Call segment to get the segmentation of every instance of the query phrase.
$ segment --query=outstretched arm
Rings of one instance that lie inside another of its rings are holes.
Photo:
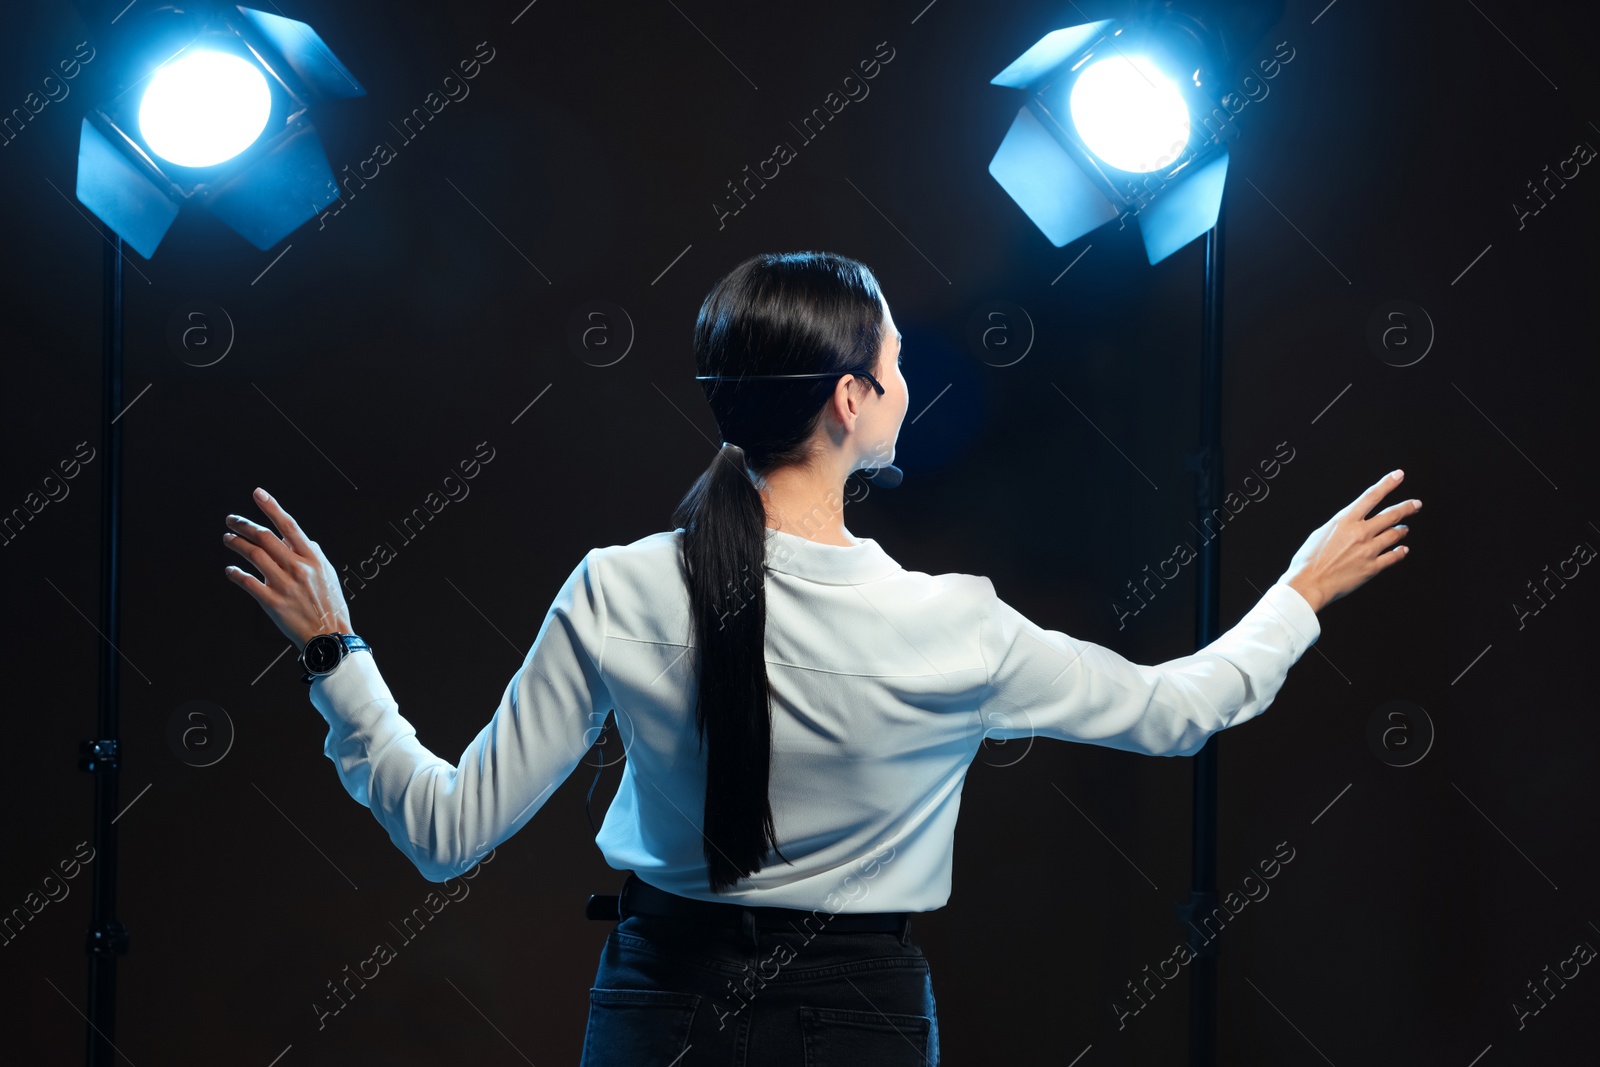
[[[1134,663],[1109,648],[1041,627],[995,596],[981,626],[981,645],[990,674],[981,709],[989,738],[1044,736],[1153,755],[1195,755],[1213,733],[1255,717],[1271,704],[1291,667],[1320,636],[1320,624],[1310,603],[1292,586],[1276,582],[1236,625],[1196,653],[1151,666]]]
[[[1410,530],[1398,520],[1415,515],[1423,506],[1418,498],[1402,502],[1366,517],[1405,477],[1398,468],[1379,480],[1310,535],[1284,573],[1234,627],[1196,653],[1152,666],[1134,664],[1108,648],[1040,627],[990,593],[980,632],[980,641],[989,674],[980,711],[986,720],[985,736],[1007,738],[1043,735],[1154,755],[1194,755],[1213,733],[1256,717],[1272,703],[1290,668],[1321,635],[1317,612],[1408,557],[1408,547],[1398,543]]]
[[[349,795],[370,808],[396,845],[431,882],[459,876],[526,824],[574,769],[598,735],[610,698],[598,666],[604,639],[604,603],[588,555],[570,575],[552,605],[523,664],[508,682],[495,713],[453,765],[418,742],[413,725],[402,716],[370,653],[349,654],[331,674],[312,683],[310,699],[331,727],[324,747]]]
[[[605,641],[605,602],[590,553],[575,567],[554,600],[523,663],[505,687],[497,710],[453,765],[421,744],[381,675],[372,652],[348,653],[333,672],[312,682],[310,700],[330,726],[323,753],[332,761],[347,792],[372,811],[391,839],[429,881],[441,882],[462,874],[531,819],[576,766],[599,733],[611,698],[600,671]],[[230,546],[248,536],[251,550],[237,549],[261,568],[266,582],[242,574],[229,576],[248,590],[300,647],[313,635],[333,628],[316,621],[330,608],[326,582],[338,589],[336,573],[316,545],[269,496],[261,504],[284,537],[251,523],[229,524],[240,532]],[[347,624],[348,612],[339,596],[337,613]]]

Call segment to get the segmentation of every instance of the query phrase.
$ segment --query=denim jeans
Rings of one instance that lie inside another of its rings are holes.
[[[817,932],[814,927],[758,926],[753,948],[739,929],[710,927],[673,917],[633,914],[620,921],[606,940],[592,990],[581,1067],[938,1067],[937,1015],[928,961],[915,941],[891,931]]]

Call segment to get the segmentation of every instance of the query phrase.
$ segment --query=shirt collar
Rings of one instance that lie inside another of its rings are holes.
[[[766,526],[766,568],[824,584],[853,585],[878,580],[899,571],[902,567],[874,540],[866,537],[850,547],[816,542],[802,536]]]
[[[766,535],[766,569],[825,584],[854,585],[884,578],[902,569],[873,538],[863,538],[854,546],[841,546],[816,542],[804,537],[770,527],[764,527]],[[681,538],[682,527],[672,532]]]

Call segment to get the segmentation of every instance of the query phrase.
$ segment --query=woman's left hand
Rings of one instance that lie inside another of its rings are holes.
[[[276,528],[278,533],[235,514],[224,520],[231,532],[224,534],[224,544],[249,560],[261,573],[262,581],[238,567],[229,566],[224,573],[253,597],[300,651],[313,636],[325,633],[352,633],[349,612],[336,571],[316,542],[309,539],[290,515],[265,490],[257,488],[254,499]]]

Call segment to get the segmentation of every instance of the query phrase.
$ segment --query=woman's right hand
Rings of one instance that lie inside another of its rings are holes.
[[[1407,500],[1386,508],[1370,518],[1365,517],[1403,480],[1403,471],[1395,471],[1375,484],[1310,535],[1278,581],[1296,589],[1316,611],[1362,586],[1378,573],[1398,563],[1409,552],[1406,546],[1394,547],[1410,530],[1400,521],[1421,509],[1421,500]]]

